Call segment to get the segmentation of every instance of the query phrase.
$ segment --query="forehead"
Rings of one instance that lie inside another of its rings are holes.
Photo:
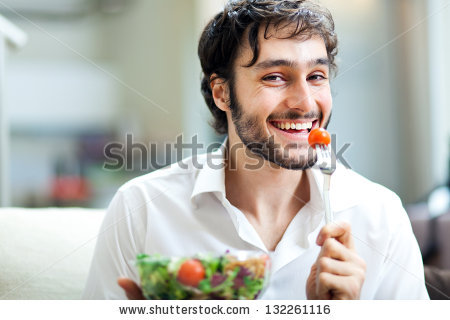
[[[294,37],[290,37],[296,26],[288,26],[284,28],[276,30],[270,25],[265,35],[265,27],[260,27],[258,34],[258,42],[259,54],[255,65],[262,61],[269,60],[277,60],[282,59],[292,61],[299,65],[302,65],[316,59],[327,59],[327,52],[324,40],[318,35],[299,35]],[[253,58],[253,51],[250,46],[248,38],[248,31],[244,34],[242,43],[235,62],[235,66],[242,67],[247,66]]]

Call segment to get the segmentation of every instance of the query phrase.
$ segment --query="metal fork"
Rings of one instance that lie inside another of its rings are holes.
[[[334,172],[336,168],[336,163],[333,159],[332,151],[330,145],[316,144],[315,148],[317,155],[317,163],[324,177],[323,189],[325,212],[325,220],[327,225],[333,221],[333,216],[330,205],[330,200],[329,195],[331,176]]]

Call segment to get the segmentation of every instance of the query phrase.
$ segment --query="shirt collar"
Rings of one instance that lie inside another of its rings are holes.
[[[217,150],[207,154],[205,154],[202,163],[202,167],[198,172],[191,197],[191,202],[196,205],[196,198],[201,194],[211,192],[217,192],[222,193],[225,197],[225,160],[226,146],[228,142],[228,137]]]

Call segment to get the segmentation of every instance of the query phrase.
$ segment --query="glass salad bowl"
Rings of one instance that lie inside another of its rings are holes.
[[[148,299],[161,299],[170,300],[193,299],[225,299],[230,300],[239,299],[248,300],[257,299],[268,285],[270,270],[270,260],[267,254],[247,251],[238,251],[234,253],[227,253],[223,255],[201,254],[191,257],[169,257],[156,254],[151,255],[143,254],[138,255],[136,262],[140,277],[140,283],[144,296]]]

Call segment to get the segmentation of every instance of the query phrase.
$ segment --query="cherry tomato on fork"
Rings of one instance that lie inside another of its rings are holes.
[[[202,264],[199,260],[194,259],[190,259],[182,263],[178,271],[177,278],[179,282],[183,284],[188,286],[197,287],[200,281],[205,278],[205,270]]]
[[[324,129],[322,128],[314,128],[310,133],[308,137],[308,143],[313,147],[317,144],[322,145],[326,145],[330,144],[331,140],[330,134]]]

